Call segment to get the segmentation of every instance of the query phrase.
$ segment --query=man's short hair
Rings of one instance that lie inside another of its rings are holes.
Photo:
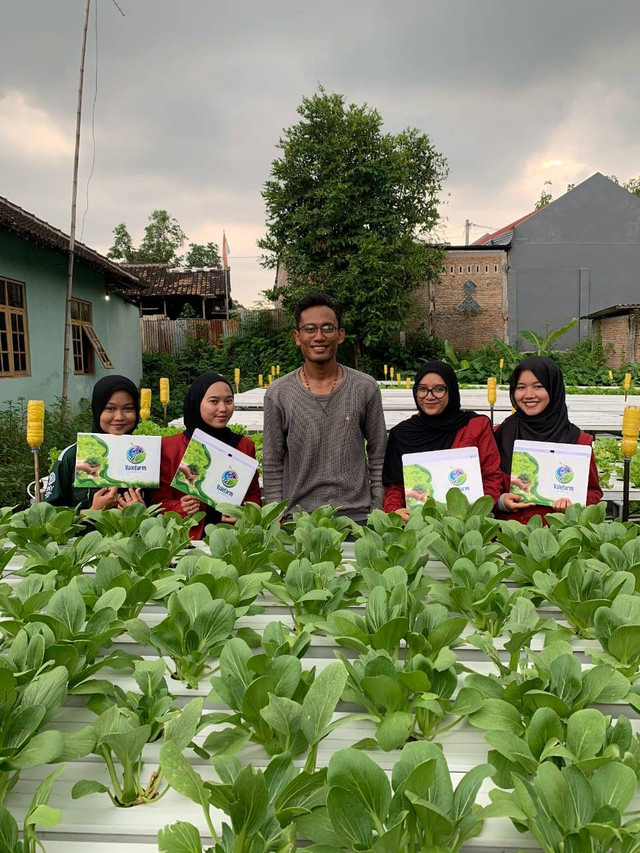
[[[314,292],[308,294],[301,298],[297,304],[295,314],[295,324],[297,329],[299,327],[301,315],[307,309],[318,306],[322,306],[327,307],[335,313],[337,321],[338,327],[341,328],[341,323],[342,313],[340,309],[326,294],[319,292]]]

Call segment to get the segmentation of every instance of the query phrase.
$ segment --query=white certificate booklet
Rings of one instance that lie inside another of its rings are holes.
[[[458,488],[472,502],[484,494],[478,451],[476,447],[443,450],[402,455],[406,506],[411,508],[423,505],[428,497],[433,497],[436,501],[445,502],[447,492],[452,488]]]
[[[199,429],[195,429],[171,485],[181,491],[196,496],[202,501],[214,507],[219,503],[240,505],[248,490],[258,465],[257,460],[214,438]]]
[[[120,435],[79,433],[77,437],[76,465],[74,486],[77,488],[134,487],[156,488],[159,484],[161,444],[161,437],[144,435]]]
[[[590,445],[584,445],[516,440],[514,446],[511,474],[511,492],[522,495],[527,501],[540,505],[551,506],[560,498],[569,498],[572,503],[584,504],[586,500],[592,449]]]

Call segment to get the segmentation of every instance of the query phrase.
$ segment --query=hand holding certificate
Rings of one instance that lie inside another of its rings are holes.
[[[511,473],[511,493],[519,495],[532,504],[544,506],[556,506],[559,501],[567,501],[567,505],[586,502],[591,454],[591,446],[585,445],[516,440],[514,444]]]
[[[258,466],[257,460],[222,442],[199,429],[195,429],[183,457],[173,478],[171,485],[186,494],[196,497],[201,501],[213,507],[222,504],[240,505],[245,497]]]
[[[470,502],[482,497],[484,490],[477,447],[469,447],[444,450],[422,452],[402,455],[406,505],[410,509],[424,504],[429,497],[433,497],[436,501],[445,502],[447,493],[452,488],[456,488],[463,492]]]
[[[161,439],[157,436],[137,435],[114,435],[103,433],[78,433],[77,444],[74,487],[79,488],[91,488],[100,489],[113,487],[124,488],[150,488],[157,487],[159,483]]]

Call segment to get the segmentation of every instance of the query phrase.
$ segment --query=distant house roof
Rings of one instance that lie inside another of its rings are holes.
[[[483,245],[475,243],[474,244],[464,245],[458,245],[444,244],[443,248],[448,252],[450,251],[454,252],[495,251],[507,250],[509,248],[509,244]]]
[[[151,297],[156,296],[196,296],[207,297],[224,296],[226,291],[225,284],[225,270],[217,268],[174,268],[166,264],[122,264],[122,269],[128,271],[140,281],[136,295]]]
[[[510,243],[512,239],[514,229],[523,222],[536,214],[539,210],[535,210],[492,233],[484,235],[474,242],[471,246],[505,245]]]
[[[0,197],[0,226],[35,244],[66,253],[68,252],[69,236],[53,226],[14,204],[4,197]],[[107,284],[129,294],[132,288],[140,287],[135,275],[82,243],[75,241],[75,256],[89,265],[107,274]]]
[[[586,315],[582,315],[581,319],[595,319],[618,316],[630,313],[631,311],[640,311],[640,304],[635,303],[633,304],[620,304],[596,311]]]

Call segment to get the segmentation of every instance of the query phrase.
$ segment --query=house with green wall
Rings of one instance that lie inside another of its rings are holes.
[[[51,404],[62,392],[65,316],[69,237],[62,232],[0,196],[0,407],[20,398],[39,399]],[[103,376],[115,373],[125,375],[139,385],[142,372],[139,310],[130,293],[141,291],[136,277],[89,247],[76,242],[72,294],[72,349],[70,353],[69,400],[73,404],[84,398],[90,398],[93,386]]]

